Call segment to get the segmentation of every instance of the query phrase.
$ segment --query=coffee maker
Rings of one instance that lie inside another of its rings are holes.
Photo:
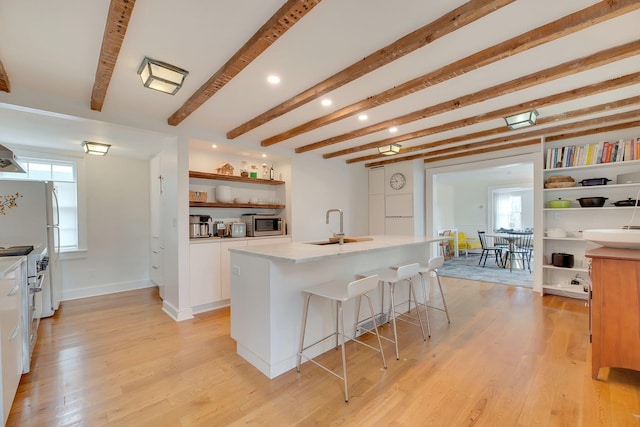
[[[189,221],[190,223],[190,238],[198,238],[211,237],[212,230],[212,218],[208,215],[190,215]]]

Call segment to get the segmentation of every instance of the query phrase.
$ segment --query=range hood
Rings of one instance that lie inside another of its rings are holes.
[[[8,172],[25,173],[25,171],[20,165],[16,159],[14,153],[3,145],[0,145],[0,172]]]

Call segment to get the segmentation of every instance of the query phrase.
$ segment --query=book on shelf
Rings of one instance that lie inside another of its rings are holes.
[[[601,141],[596,143],[583,145],[573,145],[550,148],[546,149],[545,169],[553,169],[569,167],[611,163],[640,159],[640,138],[632,138],[628,140],[621,139],[617,141]]]

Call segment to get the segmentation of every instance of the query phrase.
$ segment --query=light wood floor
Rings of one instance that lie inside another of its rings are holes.
[[[351,401],[344,403],[341,381],[307,362],[299,376],[294,369],[270,381],[235,353],[235,343],[229,336],[229,311],[225,309],[198,315],[195,319],[176,323],[163,313],[157,291],[149,289],[65,302],[54,318],[42,319],[33,372],[23,377],[9,417],[8,426],[218,426],[240,424],[279,426],[297,425],[496,426],[639,426],[640,420],[640,372],[617,369],[602,369],[600,382],[590,378],[590,345],[588,341],[588,312],[583,301],[554,296],[542,297],[528,289],[443,278],[453,323],[447,324],[443,313],[432,312],[432,339],[423,343],[418,327],[401,323],[401,360],[394,360],[391,344],[385,343],[389,369],[383,370],[377,354],[353,343],[347,348]],[[339,352],[330,351],[321,357],[339,367]]]

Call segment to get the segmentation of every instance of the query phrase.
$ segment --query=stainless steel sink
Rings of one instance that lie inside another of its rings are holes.
[[[344,244],[361,242],[366,241],[370,241],[374,239],[366,236],[346,236],[342,239],[344,240]],[[337,237],[333,237],[326,240],[319,241],[313,242],[305,242],[306,244],[319,245],[330,245],[339,244],[339,240]]]
[[[316,242],[305,242],[306,244],[317,245],[332,245],[339,244],[339,242],[337,241],[320,241]],[[350,243],[348,242],[343,242],[346,243]]]

